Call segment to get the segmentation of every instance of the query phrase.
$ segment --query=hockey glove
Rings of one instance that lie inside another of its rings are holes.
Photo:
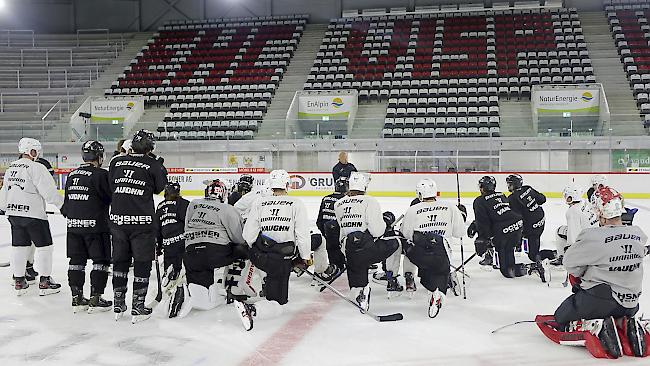
[[[295,258],[292,262],[292,265],[295,271],[299,273],[301,273],[308,269],[313,263],[312,259],[307,260],[297,257],[299,258]]]
[[[387,211],[383,213],[383,219],[386,225],[386,227],[387,229],[392,227],[394,224],[396,220],[395,215],[391,212],[389,211]]]
[[[489,247],[490,241],[482,238],[477,238],[474,243],[475,247],[476,254],[479,256],[483,256]]]
[[[457,204],[459,205],[457,206],[459,210],[460,211],[463,218],[463,221],[466,222],[467,218],[467,210],[465,206],[461,204]]]
[[[467,234],[469,238],[473,238],[477,233],[477,229],[475,221],[474,221],[468,226],[467,230]]]
[[[571,284],[573,293],[576,293],[581,290],[580,283],[581,285],[581,278],[575,276],[571,274],[568,275],[569,281],[570,285]]]

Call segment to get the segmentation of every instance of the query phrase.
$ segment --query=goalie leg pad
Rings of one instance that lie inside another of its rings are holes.
[[[575,329],[568,331],[564,331],[560,330],[563,326],[556,322],[555,317],[551,315],[537,315],[535,321],[544,335],[552,341],[560,345],[575,346],[584,346],[595,358],[612,358],[605,350],[597,336],[592,333],[598,331],[600,329],[595,329],[593,331],[579,329]]]

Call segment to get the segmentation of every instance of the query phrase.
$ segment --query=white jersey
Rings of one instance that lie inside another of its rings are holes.
[[[407,211],[402,222],[401,231],[406,239],[413,241],[414,232],[432,232],[447,239],[456,238],[460,238],[465,234],[466,228],[460,211],[455,205],[436,200],[432,202],[422,202],[410,207]]]
[[[310,259],[311,249],[311,241],[309,233],[309,226],[307,222],[307,211],[302,201],[295,197],[285,196],[275,196],[261,197],[255,200],[248,214],[248,217],[244,226],[243,237],[250,246],[257,240],[259,234],[261,233],[278,243],[290,242],[294,242],[300,252],[301,257],[306,260]]]
[[[587,228],[595,227],[599,227],[598,216],[594,213],[592,204],[586,201],[582,201],[582,202],[571,205],[566,212],[567,228],[567,246],[573,245],[581,231]]]
[[[366,195],[358,195],[354,196],[345,196],[335,203],[335,215],[340,227],[340,237],[341,241],[351,233],[355,232],[368,230],[371,235],[376,238],[382,235],[385,231],[386,225],[383,219],[381,208],[376,198]]]
[[[4,176],[4,183],[0,193],[0,209],[6,212],[6,216],[16,216],[34,218],[43,220],[47,220],[46,207],[48,203],[53,205],[60,209],[63,204],[64,200],[63,196],[59,193],[52,177],[45,166],[39,163],[26,158],[22,158],[11,163]]]
[[[257,199],[264,196],[265,190],[258,187],[258,189],[247,193],[240,198],[234,205],[235,208],[245,221],[246,220],[250,210],[253,205]]]

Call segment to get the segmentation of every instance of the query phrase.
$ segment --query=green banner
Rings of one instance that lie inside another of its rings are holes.
[[[631,168],[650,168],[650,149],[638,149],[634,150],[612,150],[612,166],[614,171],[626,172]]]

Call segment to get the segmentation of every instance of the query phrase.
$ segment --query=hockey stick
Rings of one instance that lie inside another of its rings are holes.
[[[50,211],[46,211],[46,214],[51,215],[62,215],[58,212]],[[2,211],[0,211],[0,216],[4,216],[7,215],[6,212]]]
[[[527,323],[539,323],[544,324],[548,323],[546,321],[542,322],[538,322],[534,320],[521,320],[523,321],[519,321],[502,326],[491,331],[491,334],[494,334],[506,328],[508,328],[517,325]]]
[[[463,275],[462,281],[463,293],[463,299],[465,300],[467,299],[466,292],[465,266],[464,255],[463,237],[461,236],[460,240],[461,258],[461,264],[460,268]],[[456,160],[456,165],[455,170],[456,174],[457,196],[458,207],[461,207],[460,193],[459,174],[458,170],[459,160],[459,153],[457,149]]]
[[[464,261],[463,262],[460,267],[456,267],[452,265],[451,267],[454,268],[454,272],[457,272],[462,270],[464,274],[464,266],[470,262],[473,258],[477,256],[476,252],[475,254],[474,252],[469,258]],[[469,279],[470,277],[470,276],[466,274],[465,274]]]
[[[395,321],[399,321],[403,319],[403,315],[401,313],[397,313],[386,315],[376,315],[368,311],[366,311],[362,308],[355,302],[351,300],[346,296],[311,272],[307,270],[303,270],[306,273],[323,286],[324,286],[338,296],[354,306],[363,314],[367,315],[372,318],[376,321],[380,322]]]
[[[147,305],[147,307],[152,309],[152,308],[156,306],[161,302],[162,298],[162,291],[161,278],[159,264],[158,256],[156,255],[154,260],[155,262],[157,281],[157,293],[155,298],[153,302],[152,303]]]
[[[10,265],[10,262],[1,262],[0,264],[0,268],[7,267],[11,266]]]
[[[453,273],[460,272],[462,275],[467,277],[468,278],[472,278],[467,274],[463,272],[462,267],[457,267],[452,264],[450,264],[450,267],[454,270],[450,272]]]

